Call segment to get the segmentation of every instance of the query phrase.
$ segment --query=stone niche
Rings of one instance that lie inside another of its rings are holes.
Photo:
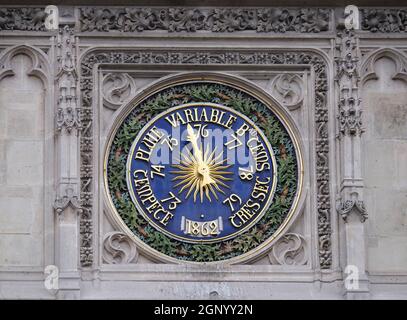
[[[373,273],[382,272],[407,272],[407,253],[405,245],[407,241],[407,114],[407,84],[403,72],[404,64],[403,57],[389,51],[389,55],[384,54],[373,62],[375,76],[365,82],[363,89],[364,115],[367,128],[364,138],[363,149],[366,205],[369,211],[369,218],[367,223],[368,235],[368,270]]]
[[[12,57],[10,62],[13,73],[0,81],[0,249],[0,265],[7,267],[18,266],[43,267],[43,233],[44,211],[44,117],[45,110],[44,103],[44,85],[39,77],[28,75],[33,66],[33,62],[29,56],[20,53]]]

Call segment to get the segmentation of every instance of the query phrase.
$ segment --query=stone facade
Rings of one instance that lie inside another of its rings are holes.
[[[407,82],[407,8],[336,8],[136,7],[79,7],[62,6],[49,15],[40,7],[0,7],[0,235],[0,298],[84,299],[103,298],[132,299],[167,299],[171,298],[310,299],[407,298],[407,182]],[[303,191],[287,231],[276,238],[271,247],[243,263],[189,264],[160,261],[138,247],[114,219],[106,198],[103,168],[108,137],[123,111],[142,92],[190,75],[210,74],[247,84],[264,91],[277,101],[299,139],[304,162]],[[46,285],[55,270],[48,266],[57,266],[57,288]],[[51,15],[57,29],[49,29]]]

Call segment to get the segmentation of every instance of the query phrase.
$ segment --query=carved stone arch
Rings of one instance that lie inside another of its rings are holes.
[[[31,61],[31,69],[26,73],[31,76],[35,76],[42,80],[43,84],[47,87],[47,83],[49,79],[49,70],[50,72],[49,62],[45,53],[38,49],[34,47],[26,45],[20,45],[13,47],[9,48],[3,52],[0,58],[0,81],[5,77],[14,75],[13,66],[12,68],[11,62],[14,57],[19,54],[25,55],[29,57]]]
[[[376,62],[381,58],[385,57],[391,59],[395,63],[396,71],[392,76],[392,80],[402,80],[407,81],[407,56],[400,51],[392,48],[382,48],[375,51],[369,55],[363,63],[361,67],[361,75],[362,84],[369,80],[377,80],[378,76],[376,73],[375,66]]]

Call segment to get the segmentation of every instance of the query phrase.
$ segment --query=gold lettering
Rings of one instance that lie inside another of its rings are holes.
[[[185,109],[184,112],[186,120],[188,123],[191,122],[195,121],[193,116],[192,114],[192,110],[190,109]]]
[[[179,122],[175,119],[175,114],[173,113],[169,116],[165,117],[165,121],[166,120],[170,123],[173,128],[174,126],[174,128],[179,126]],[[171,116],[171,120],[170,118]]]
[[[215,109],[212,109],[211,112],[210,122],[216,123],[218,122],[219,110]]]
[[[149,162],[149,158],[150,154],[148,151],[144,150],[140,147],[139,147],[136,153],[135,158],[136,159],[143,160],[147,162]]]
[[[185,120],[183,118],[180,113],[177,112],[176,115],[176,117],[179,123],[179,120],[182,124],[186,124]]]
[[[219,116],[218,119],[217,123],[220,125],[225,126],[223,122],[222,124],[222,120],[225,113],[224,111],[221,111]]]
[[[246,202],[247,207],[252,209],[255,212],[257,212],[261,207],[259,203],[255,202],[251,199],[248,199],[247,204]]]
[[[152,213],[154,209],[157,209],[155,208],[160,207],[160,203],[157,201],[155,202],[151,205],[146,208],[149,213]]]
[[[241,224],[239,224],[235,222],[236,214],[236,213],[234,214],[233,215],[229,217],[229,219],[231,223],[234,227],[239,228],[241,227],[243,223],[241,222],[239,223]]]
[[[232,139],[224,144],[226,145],[224,146],[227,146],[229,150],[236,148],[237,148],[243,144],[236,135],[232,133],[231,135]],[[234,142],[235,142],[232,146],[231,144]],[[230,148],[229,145],[231,145]]]
[[[270,177],[267,177],[267,180],[264,182],[260,181],[258,175],[256,178],[256,182],[252,192],[251,195],[254,199],[259,199],[260,201],[264,201],[266,198],[269,187],[268,184],[270,181]]]
[[[237,135],[240,136],[241,136],[250,128],[248,124],[244,123],[243,124],[236,132]]]
[[[237,119],[238,118],[232,115],[229,115],[229,118],[224,125],[226,127],[230,129],[231,129],[231,128],[233,124]]]
[[[202,121],[208,122],[208,119],[207,114],[205,109],[202,109],[201,115],[199,121],[203,122]]]
[[[270,164],[267,162],[263,162],[261,163],[257,163],[256,168],[258,172],[260,172],[264,170],[269,170],[270,168]]]
[[[171,212],[164,209],[153,193],[153,192],[149,183],[147,170],[135,170],[133,173],[134,181],[137,193],[142,203],[144,204],[149,201],[150,205],[146,207],[148,213],[152,214],[153,218],[165,226],[167,225],[169,221],[173,216]],[[160,216],[159,213],[164,213]]]
[[[169,221],[173,216],[173,214],[168,211],[167,210],[165,215],[160,222],[162,224],[165,226],[167,225]]]

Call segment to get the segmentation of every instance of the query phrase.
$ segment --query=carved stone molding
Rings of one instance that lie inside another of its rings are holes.
[[[79,196],[74,193],[74,189],[72,186],[68,185],[67,187],[66,185],[64,192],[66,193],[62,196],[58,196],[58,194],[54,203],[54,207],[55,211],[57,214],[61,214],[66,208],[71,207],[77,210],[78,213],[82,213],[82,204],[80,199]]]
[[[108,233],[104,236],[103,245],[104,250],[102,255],[104,263],[113,264],[127,264],[136,261],[138,258],[138,252],[135,244],[133,240],[129,238],[125,233],[113,231]]]
[[[279,102],[285,106],[292,111],[297,109],[301,107],[303,103],[304,95],[304,85],[303,80],[300,75],[294,74],[280,74],[271,80],[267,88]]]
[[[366,30],[372,32],[383,32],[387,33],[394,32],[407,32],[407,8],[387,9],[378,9],[374,8],[372,9],[362,9],[361,12],[362,30]]]
[[[83,128],[81,132],[81,166],[84,170],[81,174],[81,198],[84,202],[83,208],[84,212],[83,217],[90,221],[92,216],[93,178],[92,166],[93,138],[92,112],[93,108],[93,78],[92,71],[95,64],[196,64],[250,64],[291,65],[295,64],[310,65],[315,71],[315,109],[316,143],[317,206],[320,267],[324,269],[330,269],[332,262],[331,231],[331,213],[329,179],[329,147],[328,126],[327,93],[328,87],[326,62],[322,56],[314,51],[257,51],[244,50],[236,51],[202,50],[198,51],[164,50],[127,50],[99,49],[89,52],[83,56],[81,63],[81,75],[80,80],[82,108],[81,117]]]
[[[80,127],[80,112],[78,108],[67,107],[65,108],[59,108],[57,109],[56,120],[56,129],[59,133],[60,132],[65,128],[68,133],[72,133],[71,132],[74,128],[77,129]]]
[[[82,266],[87,267],[92,266],[94,258],[93,253],[93,225],[92,220],[88,218],[88,212],[86,207],[82,206],[83,209],[80,221],[80,233],[81,237],[80,242],[80,262]],[[86,202],[82,202],[83,204]]]
[[[361,100],[357,100],[353,97],[349,97],[349,93],[350,89],[343,89],[342,92],[343,96],[340,100],[340,105],[338,118],[339,120],[339,131],[340,135],[361,135],[364,131],[362,124],[362,110],[355,107],[355,104],[359,104]]]
[[[0,63],[0,80],[7,76],[11,76],[15,75],[12,64],[12,60],[16,55],[23,54],[29,57],[31,61],[31,68],[27,71],[27,75],[31,75],[36,76],[42,80],[44,84],[47,84],[49,77],[49,64],[46,56],[44,52],[37,48],[31,46],[25,45],[17,45],[19,46],[11,47],[1,52]]]
[[[113,110],[116,110],[127,101],[135,94],[136,89],[136,85],[134,80],[129,74],[125,73],[110,73],[106,75],[105,74],[102,85],[103,105]]]
[[[365,59],[362,64],[361,69],[361,81],[365,82],[369,80],[377,80],[378,76],[376,73],[376,62],[380,59],[384,57],[391,59],[395,64],[396,71],[392,76],[392,80],[402,80],[407,81],[407,56],[402,52],[396,49],[392,48],[381,48],[370,53]]]
[[[268,256],[271,264],[284,265],[306,265],[308,261],[308,250],[305,239],[301,235],[294,233],[287,233],[278,240],[274,245],[271,251]]]
[[[56,80],[58,88],[58,96],[57,101],[58,107],[56,115],[56,128],[57,132],[61,132],[65,128],[69,134],[74,129],[79,130],[81,126],[80,119],[80,110],[77,106],[77,91],[78,76],[76,70],[76,57],[75,38],[73,29],[66,25],[59,29],[56,48],[57,54],[57,67]]]
[[[45,29],[44,22],[47,15],[44,11],[44,8],[28,7],[17,7],[15,8],[0,8],[0,31],[5,30],[13,30],[36,31],[44,31]]]
[[[367,214],[363,206],[363,202],[354,199],[354,195],[358,195],[357,189],[363,191],[363,185],[362,170],[360,165],[361,161],[361,135],[365,130],[362,123],[362,112],[360,94],[360,69],[358,45],[358,39],[354,31],[351,26],[350,29],[343,29],[338,31],[336,42],[336,80],[339,91],[338,111],[337,115],[338,121],[338,133],[339,143],[342,150],[341,157],[341,162],[349,164],[341,169],[341,194],[340,198],[345,199],[352,195],[352,200],[342,200],[337,206],[337,210],[345,221],[347,216],[355,205],[359,210],[364,220]],[[344,139],[345,136],[351,139]]]
[[[357,45],[356,42],[354,30],[344,30],[338,33],[338,35],[336,47],[339,54],[335,59],[336,65],[336,80],[339,86],[339,102],[338,106],[339,110],[338,115],[339,133],[339,137],[346,135],[354,136],[355,135],[360,135],[364,132],[361,115],[362,111],[360,107],[361,100],[359,96],[359,84],[360,80],[359,73],[359,68],[358,64],[359,60],[356,50]]]
[[[237,8],[215,8],[211,9],[201,8],[145,8],[132,7],[122,8],[83,8],[79,8],[80,31],[97,31],[106,32],[110,31],[131,32],[138,32],[156,30],[161,30],[171,32],[194,32],[202,30],[213,32],[227,32],[246,31],[282,33],[286,32],[315,33],[329,31],[332,14],[332,9],[309,8],[299,9],[265,8],[247,8],[243,9]]]
[[[359,200],[359,194],[355,192],[354,192],[350,194],[351,199],[340,199],[337,203],[337,210],[345,222],[347,222],[348,216],[353,212],[357,212],[360,216],[360,220],[363,224],[368,217],[368,215],[364,205],[364,202],[361,200]]]

